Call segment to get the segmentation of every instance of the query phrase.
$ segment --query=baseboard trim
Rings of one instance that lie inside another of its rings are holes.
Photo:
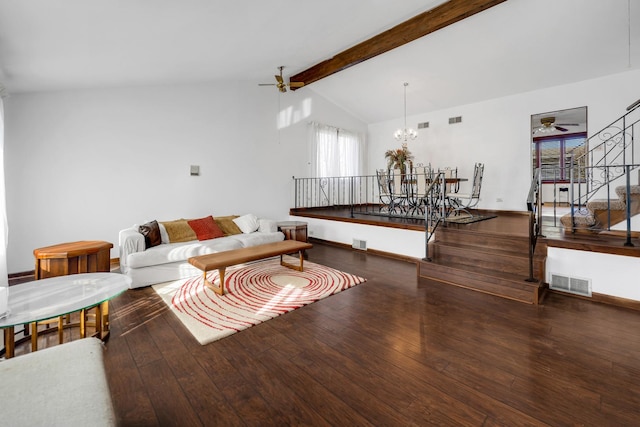
[[[591,297],[587,297],[570,293],[559,291],[553,289],[547,288],[547,292],[558,294],[569,297],[581,299],[597,303],[605,304],[636,311],[640,311],[640,301],[617,297],[605,294],[593,293]]]
[[[22,278],[35,275],[35,270],[31,270],[29,271],[13,273],[8,274],[8,276],[9,280],[14,279]]]
[[[420,259],[413,257],[398,254],[389,252],[372,249],[368,249],[365,251],[353,248],[351,245],[327,240],[310,237],[308,242],[314,243],[314,242],[318,243],[350,250],[355,252],[359,252],[370,253],[376,255],[399,260],[407,262],[416,264],[417,265]]]

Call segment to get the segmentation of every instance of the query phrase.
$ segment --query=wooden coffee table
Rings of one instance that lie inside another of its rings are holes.
[[[304,250],[313,248],[311,244],[294,240],[285,240],[283,241],[245,248],[204,255],[189,258],[188,262],[197,268],[203,271],[204,283],[215,292],[220,295],[224,295],[224,278],[226,268],[235,265],[243,263],[272,257],[280,255],[280,264],[286,267],[299,271],[303,271]],[[212,282],[207,279],[207,272],[218,268],[220,279],[220,286],[215,286]],[[298,252],[299,260],[299,265],[290,264],[283,260],[283,255]]]

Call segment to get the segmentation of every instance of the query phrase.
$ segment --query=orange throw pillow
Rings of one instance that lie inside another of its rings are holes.
[[[223,232],[214,221],[212,216],[208,216],[208,217],[197,219],[187,221],[189,225],[195,233],[199,241],[212,239],[221,237],[225,237]]]

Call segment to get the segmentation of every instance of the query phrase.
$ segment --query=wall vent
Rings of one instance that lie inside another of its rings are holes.
[[[365,240],[353,239],[353,243],[352,246],[354,249],[363,250],[367,251],[367,243]]]
[[[424,123],[419,123],[418,125],[418,129],[430,128],[429,127],[429,122],[422,122]]]
[[[455,124],[463,122],[462,121],[462,117],[460,116],[456,116],[458,117],[453,117],[449,118],[449,124]]]
[[[550,289],[562,291],[584,296],[590,297],[592,296],[591,283],[591,279],[580,278],[565,276],[553,273],[550,273],[549,285]]]

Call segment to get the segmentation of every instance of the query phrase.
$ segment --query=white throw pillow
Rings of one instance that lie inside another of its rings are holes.
[[[255,215],[251,214],[247,214],[234,219],[233,218],[233,222],[239,227],[242,232],[246,234],[254,232],[259,229],[259,223],[258,219]]]
[[[277,232],[277,222],[273,220],[265,219],[259,219],[259,225],[258,232],[263,232],[270,233]]]
[[[159,221],[158,223],[158,227],[160,231],[161,241],[163,244],[167,244],[170,243],[169,237],[165,227]]]

